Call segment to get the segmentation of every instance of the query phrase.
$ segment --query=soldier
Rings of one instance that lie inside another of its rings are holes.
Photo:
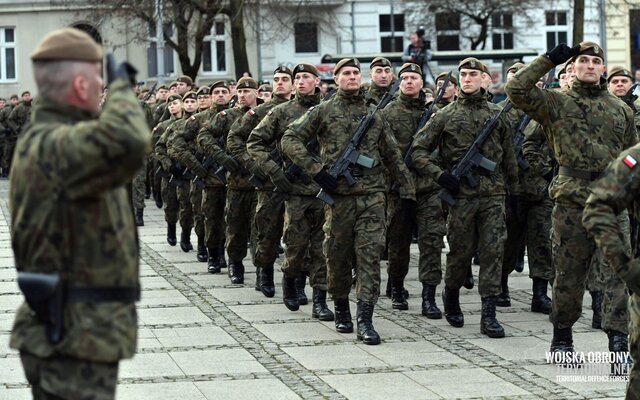
[[[601,83],[601,77],[605,70],[603,49],[594,42],[583,42],[572,48],[563,43],[538,58],[521,70],[505,87],[506,92],[513,103],[542,125],[544,134],[551,146],[559,166],[559,173],[552,181],[549,193],[555,202],[552,213],[552,253],[556,276],[554,286],[551,318],[554,328],[550,352],[567,353],[573,352],[572,327],[581,315],[585,281],[595,249],[595,244],[582,225],[582,214],[590,183],[599,177],[605,166],[623,150],[637,142],[637,136],[632,111],[620,100],[608,92],[606,86]],[[554,66],[569,60],[573,62],[576,78],[568,92],[562,92],[538,88],[535,83]],[[588,104],[589,119],[584,117],[584,104]],[[624,223],[623,218],[619,215],[619,222]]]
[[[632,294],[629,305],[630,322],[629,326],[630,340],[630,355],[633,360],[640,360],[640,296],[640,268],[639,259],[632,256],[629,252],[629,247],[625,237],[626,233],[619,224],[619,215],[633,204],[640,197],[640,177],[638,173],[640,156],[640,143],[625,151],[605,169],[601,178],[589,187],[589,196],[586,200],[582,219],[585,229],[592,235],[607,264],[619,278],[624,281]],[[638,363],[635,363],[630,372],[626,395],[626,399],[638,399],[640,395],[640,380]],[[619,373],[625,370],[618,367],[612,371]]]
[[[258,90],[260,100],[261,99],[265,102],[267,102],[271,101],[273,88],[268,84],[264,84],[260,86]]]
[[[449,207],[447,238],[449,242],[450,251],[447,256],[445,282],[443,297],[446,319],[453,327],[463,327],[464,317],[459,305],[459,291],[470,265],[475,245],[478,247],[480,259],[479,290],[482,302],[481,332],[493,338],[505,337],[504,329],[496,319],[496,300],[500,290],[500,279],[505,237],[505,198],[506,186],[516,180],[516,165],[513,141],[509,128],[507,117],[503,115],[481,148],[484,156],[497,164],[495,171],[489,174],[474,171],[477,187],[471,187],[466,180],[462,182],[449,171],[471,146],[479,129],[486,120],[500,111],[500,107],[487,101],[483,82],[486,78],[483,64],[473,57],[461,61],[458,66],[461,89],[455,102],[439,111],[419,133],[413,147],[413,164],[418,173],[431,176],[454,196],[456,203]],[[440,152],[436,157],[432,152],[436,149]]]
[[[294,168],[289,160],[281,165],[271,157],[277,145],[279,149],[281,138],[289,124],[301,116],[310,108],[320,103],[320,91],[316,88],[320,81],[316,67],[309,64],[299,64],[293,69],[296,85],[296,93],[295,98],[270,110],[265,117],[252,132],[247,142],[247,150],[259,165],[266,172],[277,189],[276,195],[285,199],[284,229],[285,259],[282,267],[283,275],[283,301],[288,310],[297,311],[301,303],[296,284],[300,282],[300,275],[304,286],[304,270],[308,269],[310,284],[313,289],[313,302],[312,317],[325,321],[333,321],[334,317],[333,312],[327,307],[326,300],[327,287],[325,258],[322,252],[324,209],[322,201],[314,197],[321,188],[302,172],[295,174],[291,171],[288,176],[286,170]],[[305,256],[308,252],[310,262],[305,269]]]
[[[275,293],[274,274],[274,263],[278,256],[277,250],[282,234],[284,219],[284,202],[281,194],[274,192],[274,186],[269,180],[267,176],[249,154],[247,150],[246,143],[251,132],[272,108],[289,100],[293,87],[293,73],[288,67],[281,65],[274,70],[273,80],[274,84],[273,98],[270,102],[261,104],[254,108],[247,111],[231,128],[228,135],[227,144],[228,152],[239,162],[242,167],[250,172],[252,176],[263,183],[262,187],[258,188],[254,224],[256,240],[256,249],[253,261],[256,268],[256,280],[255,289],[260,291],[267,297],[273,297]],[[302,288],[307,276],[302,276]],[[305,305],[307,300],[305,295]]]
[[[26,179],[11,179],[9,191],[12,237],[19,282],[27,300],[18,308],[10,342],[12,348],[19,350],[25,374],[35,399],[114,399],[119,359],[132,357],[136,350],[137,322],[135,302],[140,298],[139,253],[133,219],[125,186],[141,166],[149,148],[148,131],[143,113],[131,89],[137,71],[126,62],[116,68],[108,64],[109,96],[100,114],[100,97],[102,90],[102,50],[89,35],[72,27],[51,32],[40,42],[31,56],[40,98],[30,125],[18,140],[12,175],[16,178],[30,177]],[[44,296],[43,288],[52,289],[51,280],[59,283],[53,295]],[[36,291],[27,289],[30,284],[37,285]],[[65,318],[51,317],[63,312]]]
[[[5,138],[5,145],[3,150],[4,164],[8,172],[10,172],[11,164],[18,135],[19,135],[25,125],[28,124],[30,117],[32,99],[29,91],[26,91],[21,94],[21,101],[11,111],[5,122],[6,126],[9,130]]]
[[[434,107],[438,110],[451,103],[456,99],[458,92],[458,81],[455,75],[452,74],[450,78],[449,83],[443,95],[441,101]],[[436,90],[439,90],[443,86],[445,78],[449,72],[444,72],[439,74],[436,78]]]
[[[391,69],[391,64],[389,60],[383,57],[375,57],[370,64],[370,75],[371,81],[367,92],[366,97],[368,103],[376,105],[388,90],[393,80],[393,75]]]
[[[633,110],[636,130],[640,130],[640,110],[638,110],[634,102],[634,97],[633,95],[626,97],[633,84],[632,77],[630,71],[620,66],[616,66],[610,69],[607,79],[608,88],[611,93],[620,98]]]
[[[217,113],[229,107],[229,103],[231,98],[229,87],[226,81],[221,80],[214,82],[211,86],[211,92],[212,100],[216,107]]]
[[[380,257],[385,241],[385,195],[387,184],[385,174],[389,173],[398,181],[402,208],[408,212],[415,209],[415,192],[409,172],[403,162],[395,140],[385,119],[377,114],[357,150],[375,161],[371,169],[353,165],[351,172],[357,180],[353,186],[349,186],[344,178],[332,176],[326,169],[336,161],[346,147],[368,109],[361,83],[360,64],[356,58],[346,58],[335,64],[334,79],[339,88],[332,98],[312,108],[303,116],[290,125],[281,141],[282,150],[294,163],[300,166],[326,191],[333,196],[334,207],[325,207],[325,237],[323,249],[327,262],[327,286],[335,304],[335,325],[338,332],[346,333],[353,332],[348,296],[352,286],[351,267],[354,254],[359,272],[356,285],[357,309],[357,338],[370,345],[380,344],[380,338],[372,323],[373,311],[380,292]],[[320,160],[311,154],[306,146],[314,137],[318,140]]]

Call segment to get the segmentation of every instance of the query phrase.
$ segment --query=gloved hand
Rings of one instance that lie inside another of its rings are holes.
[[[408,199],[402,198],[400,202],[400,208],[399,212],[401,213],[402,220],[408,222],[412,222],[415,218],[416,214],[417,202],[412,199]]]
[[[203,178],[208,175],[208,171],[205,168],[198,164],[192,170],[192,172],[196,174],[198,177]]]
[[[268,178],[266,175],[258,165],[255,161],[250,161],[248,164],[248,168],[249,172],[263,182],[266,182]]]
[[[293,185],[287,178],[284,173],[282,169],[279,168],[271,174],[270,178],[274,185],[281,191],[285,193],[289,193],[293,189]]]
[[[573,47],[569,47],[566,43],[561,43],[555,47],[547,52],[546,54],[551,62],[555,65],[558,65],[564,63],[571,58],[577,56],[580,51],[580,46],[579,44]]]
[[[107,80],[109,85],[118,78],[122,78],[129,82],[132,86],[136,84],[137,81],[135,77],[138,72],[136,68],[126,61],[121,63],[117,67],[116,64],[115,57],[111,53],[107,55]]]
[[[640,258],[634,258],[627,263],[628,268],[626,272],[620,274],[622,278],[626,283],[628,288],[635,294],[640,294]]]
[[[449,172],[445,171],[441,175],[438,179],[438,184],[442,187],[446,189],[453,195],[457,195],[460,191],[460,183],[458,179]]]
[[[230,156],[225,154],[222,158],[220,162],[225,168],[228,171],[233,173],[234,172],[238,171],[240,167],[238,163],[234,158]]]
[[[334,177],[325,170],[322,170],[316,174],[313,179],[325,190],[329,193],[336,192],[338,183],[337,178]]]

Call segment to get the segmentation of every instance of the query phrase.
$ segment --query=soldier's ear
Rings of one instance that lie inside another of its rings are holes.
[[[334,75],[333,80],[334,78],[334,82],[337,86],[338,84],[338,75]]]

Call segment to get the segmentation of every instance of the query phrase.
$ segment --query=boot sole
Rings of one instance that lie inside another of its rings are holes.
[[[481,328],[480,332],[485,335],[486,335],[491,338],[503,338],[505,337],[505,333],[504,332],[498,333],[493,333],[489,332],[484,329]]]
[[[545,309],[537,307],[532,306],[531,308],[531,312],[537,313],[541,313],[544,314],[549,315],[551,310],[549,309]]]
[[[266,289],[261,288],[259,289],[264,296],[268,298],[270,298],[274,297],[275,293],[275,288],[271,289],[272,290]]]
[[[353,333],[353,327],[349,328],[337,328],[336,326],[336,331],[340,333]]]
[[[454,327],[459,328],[460,328],[464,326],[464,321],[461,322],[453,321],[449,318],[447,317],[446,319],[449,324]]]
[[[382,342],[381,341],[380,339],[368,340],[364,340],[364,338],[362,335],[358,334],[357,335],[357,339],[361,341],[365,344],[368,345],[378,345]]]
[[[318,315],[319,314],[312,313],[312,318],[315,318],[320,320],[321,321],[333,321],[335,320],[335,316],[334,315],[328,316],[323,317]]]
[[[436,314],[431,314],[423,312],[422,311],[422,315],[428,318],[429,319],[442,319],[442,313]]]
[[[398,310],[407,310],[409,309],[408,305],[392,305],[392,308]]]

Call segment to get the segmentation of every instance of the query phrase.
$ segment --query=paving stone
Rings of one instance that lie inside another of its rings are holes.
[[[0,387],[0,400],[32,400],[33,398],[31,393],[31,389],[27,388],[8,388]]]
[[[143,399],[166,400],[205,400],[206,398],[199,388],[192,382],[183,382],[157,383],[148,383],[122,384],[118,385],[116,396],[117,400],[139,400]]]
[[[283,343],[288,342],[293,338],[306,341],[337,340],[355,340],[355,334],[342,334],[330,329],[319,322],[310,322],[308,323],[284,324],[255,324],[255,328],[261,332],[271,340],[277,343]]]
[[[313,370],[323,370],[344,369],[360,367],[376,367],[388,365],[384,361],[361,348],[348,344],[342,345],[324,346],[320,345],[316,346],[283,348],[283,349],[306,368]]]
[[[385,345],[371,346],[358,343],[357,347],[374,356],[390,366],[416,366],[434,364],[469,364],[468,362],[448,352],[444,349],[425,341],[418,341],[414,342],[386,343]]]
[[[167,324],[179,324],[203,322],[209,322],[210,320],[196,307],[175,307],[173,308],[162,308],[142,309],[138,310],[140,322],[142,324],[148,325]]]
[[[343,395],[349,399],[355,400],[386,399],[396,399],[400,400],[409,399],[442,399],[440,396],[401,373],[380,373],[349,375],[332,375],[322,376],[322,379],[337,390]]]
[[[195,327],[191,328],[175,328],[153,329],[152,332],[160,343],[165,347],[169,348],[173,347],[190,346],[225,345],[236,345],[238,344],[232,337],[219,327]]]
[[[24,373],[21,362],[19,357],[9,357],[7,358],[0,358],[0,371],[2,371],[0,374],[0,379],[3,384],[12,384],[25,383],[27,382]]]
[[[151,353],[149,354],[137,354],[131,359],[121,361],[120,365],[119,376],[120,379],[127,378],[148,378],[171,377],[183,377],[186,375],[168,353]]]
[[[239,349],[224,349],[222,350],[212,350],[177,352],[170,352],[169,355],[187,375],[227,374],[252,373],[268,372],[260,363],[246,351]]]
[[[470,339],[469,343],[482,348],[505,359],[512,360],[544,360],[546,351],[549,351],[549,343],[536,337],[506,337],[502,339],[485,338],[487,339]]]
[[[257,399],[264,400],[292,400],[301,398],[292,391],[284,384],[276,379],[256,379],[252,380],[233,380],[210,382],[196,382],[195,386],[210,400],[226,399],[231,400],[253,400]]]

